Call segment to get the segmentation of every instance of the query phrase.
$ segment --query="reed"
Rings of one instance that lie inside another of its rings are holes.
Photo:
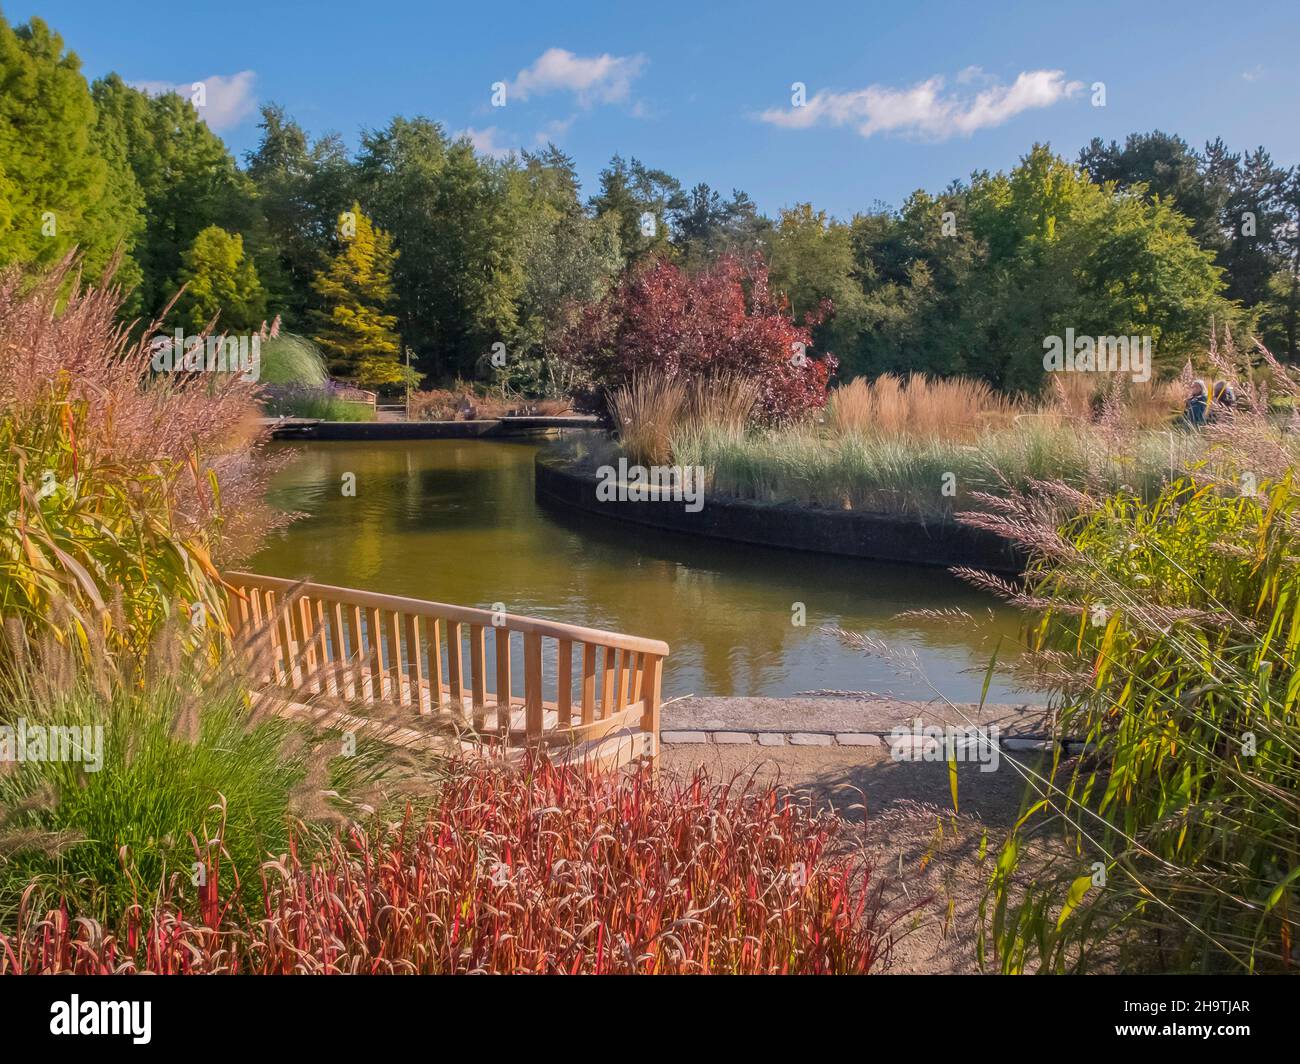
[[[1035,558],[1022,588],[969,572],[971,581],[1005,596],[1028,612],[1023,669],[1050,694],[1060,734],[1090,743],[1088,756],[1050,762],[1043,776],[1028,779],[1022,816],[997,859],[984,907],[984,955],[1004,971],[1085,971],[1100,966],[1180,972],[1294,972],[1300,919],[1300,656],[1300,491],[1296,490],[1294,436],[1273,421],[1265,389],[1251,386],[1235,414],[1208,427],[1200,460],[1152,495],[1125,488],[1100,495],[1048,481],[990,502],[991,513],[962,515],[966,522],[1014,539]],[[1030,883],[1020,873],[1030,837],[1040,841],[1058,840],[1046,867],[1036,864]],[[1274,362],[1274,388],[1286,395],[1300,394],[1300,379]],[[1233,380],[1250,379],[1234,367]]]
[[[642,373],[633,377],[631,382],[616,389],[610,394],[609,407],[616,431],[629,458],[635,463],[647,466],[669,464],[672,460],[672,433],[677,428],[685,410],[687,394],[684,380],[655,373]]]
[[[915,373],[904,379],[892,374],[885,374],[872,380],[857,378],[839,387],[831,394],[826,419],[828,429],[834,435],[852,434],[877,438],[913,438],[969,441],[992,430],[1007,427],[1015,415],[1024,409],[1023,405],[998,393],[985,382],[970,378],[934,378]]]

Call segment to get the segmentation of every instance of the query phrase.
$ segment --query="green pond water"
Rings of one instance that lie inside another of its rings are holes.
[[[613,520],[555,512],[533,501],[534,443],[432,440],[394,442],[275,444],[294,456],[272,485],[271,502],[304,515],[247,564],[252,571],[489,609],[502,602],[506,611],[660,639],[672,647],[665,668],[665,695],[786,696],[814,690],[860,691],[927,700],[938,690],[953,701],[977,701],[993,651],[1004,661],[1017,644],[1018,615],[940,571],[726,543],[651,530]],[[895,660],[848,650],[819,628],[825,624],[862,632],[888,643]],[[959,606],[981,622],[895,619],[902,610]],[[990,701],[1026,701],[997,674],[989,690]],[[345,474],[355,475],[356,496],[343,494]],[[807,610],[803,628],[792,623],[797,602]]]

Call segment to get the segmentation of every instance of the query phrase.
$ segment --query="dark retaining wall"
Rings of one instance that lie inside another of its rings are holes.
[[[931,566],[963,565],[1003,573],[1018,573],[1023,567],[1024,557],[1005,540],[990,533],[951,522],[924,522],[918,518],[850,511],[819,510],[741,500],[720,500],[707,497],[699,513],[687,513],[683,503],[663,501],[598,501],[596,494],[597,478],[592,474],[576,474],[540,454],[535,461],[535,499],[541,504],[576,510],[667,530],[774,547]]]

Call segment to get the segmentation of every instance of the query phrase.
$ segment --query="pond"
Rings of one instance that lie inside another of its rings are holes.
[[[559,513],[538,506],[533,497],[534,442],[472,440],[426,440],[385,442],[281,443],[294,457],[272,484],[272,503],[304,515],[245,565],[253,571],[413,597],[527,615],[665,640],[673,650],[665,665],[665,695],[787,696],[817,690],[869,692],[902,698],[929,699],[938,691],[953,701],[977,701],[992,653],[1006,661],[1018,643],[1018,614],[940,571],[706,540],[590,516]],[[843,647],[822,625],[835,625],[882,640],[891,654],[869,656]],[[966,608],[977,620],[895,618],[902,610]],[[1027,701],[1002,675],[995,675],[988,694],[991,701]],[[344,493],[349,474],[355,478],[355,495]],[[806,621],[795,624],[801,602]]]

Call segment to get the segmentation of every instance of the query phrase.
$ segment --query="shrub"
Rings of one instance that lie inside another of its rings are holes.
[[[0,972],[237,972],[866,973],[885,964],[891,943],[876,891],[857,850],[847,849],[848,824],[769,787],[656,777],[650,769],[612,774],[536,762],[513,768],[481,761],[461,764],[452,773],[429,816],[364,830],[354,828],[308,861],[296,845],[266,869],[265,903],[255,915],[213,901],[197,921],[171,905],[151,923],[128,911],[107,936],[70,920],[76,912],[62,905],[47,914],[30,906],[13,936],[0,936]]]
[[[412,420],[437,421],[492,419],[507,416],[558,416],[569,412],[572,406],[567,400],[550,398],[536,399],[517,395],[500,386],[488,387],[476,386],[458,381],[452,389],[433,389],[411,393],[410,402],[410,416]]]
[[[137,682],[121,676],[98,676],[83,667],[48,675],[30,667],[10,670],[4,679],[0,724],[27,732],[46,727],[101,728],[98,768],[89,768],[83,760],[15,760],[0,777],[0,894],[11,908],[32,880],[44,894],[60,894],[81,913],[101,917],[141,901],[147,908],[152,895],[177,872],[188,887],[194,862],[208,863],[226,890],[241,882],[256,885],[259,866],[268,851],[279,852],[288,842],[290,798],[307,775],[307,751],[291,743],[295,726],[273,714],[269,700],[250,713],[246,682],[230,668],[211,675],[175,664],[154,667]]]
[[[746,266],[733,257],[724,257],[712,268],[692,277],[667,260],[657,260],[624,278],[601,302],[587,306],[561,342],[561,353],[583,367],[610,392],[651,371],[685,381],[688,391],[700,381],[729,374],[747,376],[759,384],[758,414],[765,420],[778,422],[796,419],[825,405],[827,381],[836,364],[832,355],[811,358],[811,324],[799,326],[790,318],[785,304],[769,289],[767,269],[760,259]]]
[[[411,393],[409,409],[412,420],[431,421],[474,420],[478,415],[476,397],[471,388],[461,388],[455,390],[433,389]]]

